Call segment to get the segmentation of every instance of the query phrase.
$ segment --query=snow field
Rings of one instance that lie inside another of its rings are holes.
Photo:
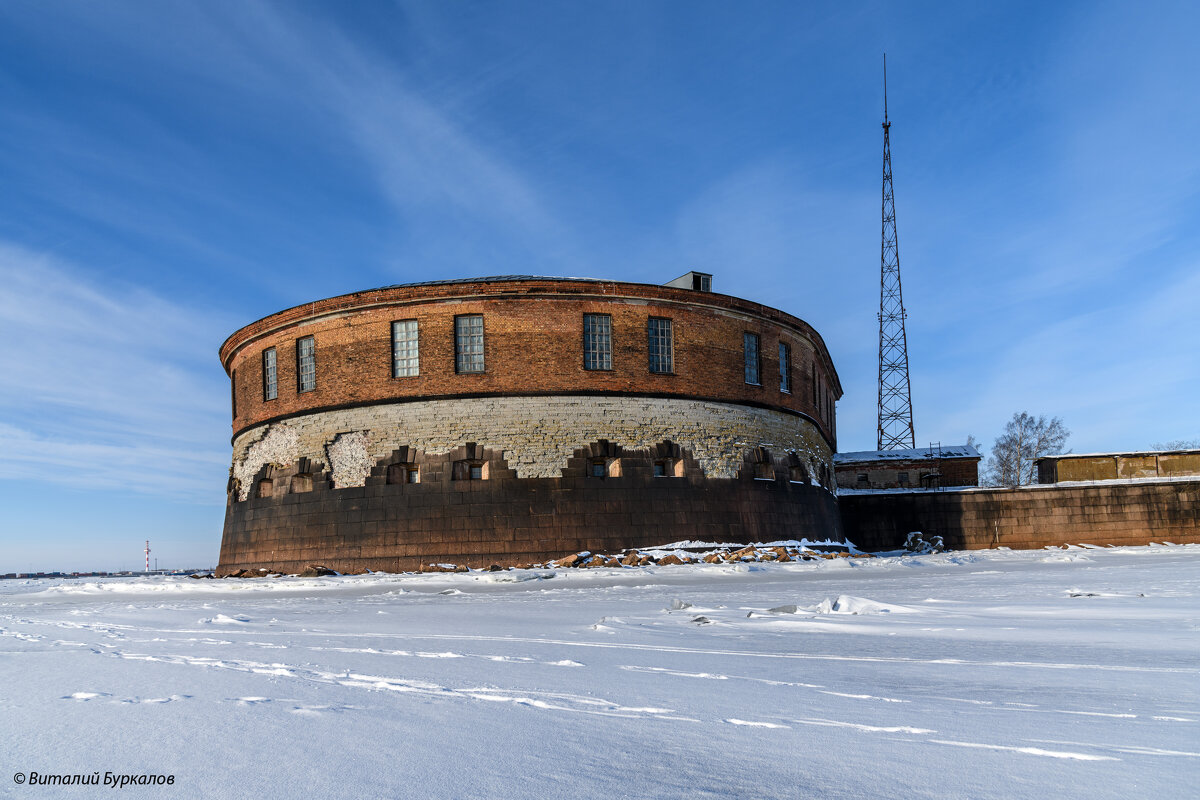
[[[80,787],[16,786],[8,776],[18,771],[175,774],[175,787],[122,788],[126,796],[255,797],[962,797],[1191,797],[1200,775],[1200,545],[1136,548],[961,552],[922,556],[787,563],[207,581],[160,577],[128,580],[0,582],[0,759],[3,796],[86,796]]]

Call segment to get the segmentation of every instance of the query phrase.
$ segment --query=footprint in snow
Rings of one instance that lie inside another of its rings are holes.
[[[168,697],[146,698],[131,698],[120,701],[125,704],[163,704],[183,700],[191,699],[192,695],[172,695]]]
[[[76,692],[62,697],[59,699],[69,699],[84,702],[103,697],[110,697],[112,694],[100,692]]]
[[[354,710],[358,707],[345,705],[316,705],[310,706],[298,705],[289,709],[289,713],[295,714],[300,716],[319,717],[325,712],[340,713],[350,710]]]

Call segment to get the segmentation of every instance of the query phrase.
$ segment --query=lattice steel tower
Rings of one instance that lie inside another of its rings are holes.
[[[881,282],[879,322],[879,353],[877,450],[911,449],[915,447],[905,326],[906,312],[903,305],[897,240],[890,147],[890,123],[887,112],[886,81],[886,54],[884,60],[884,95],[882,205]]]

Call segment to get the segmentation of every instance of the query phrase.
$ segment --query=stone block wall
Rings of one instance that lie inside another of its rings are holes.
[[[835,469],[837,486],[841,489],[879,489],[900,487],[899,475],[903,472],[908,474],[908,486],[919,488],[926,485],[923,476],[935,471],[940,473],[939,486],[978,486],[978,458],[942,458],[937,459],[891,460],[884,461],[836,464]],[[859,481],[859,475],[867,475],[867,481]]]
[[[402,446],[429,453],[445,453],[470,441],[500,453],[518,478],[561,477],[576,448],[603,439],[635,451],[670,441],[687,450],[698,463],[703,478],[736,478],[746,453],[761,447],[778,457],[794,454],[817,483],[831,470],[831,452],[818,430],[808,419],[778,411],[702,401],[655,398],[562,396],[477,398],[393,403],[305,415],[251,430],[235,439],[232,471],[239,501],[250,496],[253,480],[264,464],[289,465],[301,458],[328,464],[339,487],[360,485],[372,466]],[[336,475],[360,474],[359,480],[336,480]]]
[[[1162,452],[1067,455],[1043,457],[1037,461],[1038,481],[1044,484],[1073,481],[1111,480],[1154,477],[1200,476],[1200,451],[1169,451]]]
[[[1200,477],[1196,481],[1176,480],[1070,486],[1041,486],[932,492],[888,492],[843,495],[839,498],[844,532],[848,540],[863,550],[888,550],[901,548],[909,531],[941,536],[949,549],[980,549],[998,547],[1022,549],[1071,544],[1118,545],[1144,545],[1151,542],[1200,543]]]
[[[236,439],[219,569],[263,568],[293,571],[313,562],[339,569],[397,570],[440,561],[477,565],[530,563],[584,550],[617,550],[685,539],[740,541],[803,538],[840,540],[840,520],[832,490],[831,451],[819,431],[804,417],[771,410],[692,400],[586,396],[541,398],[482,398],[394,403],[305,415],[255,429]],[[604,476],[593,476],[594,465],[603,465]]]
[[[316,469],[320,466],[304,460],[289,468],[261,467],[256,487],[269,480],[269,493],[228,504],[218,572],[223,574],[245,568],[296,572],[315,562],[340,571],[362,570],[403,571],[431,563],[453,563],[476,567],[535,563],[581,551],[612,552],[688,539],[722,542],[764,541],[797,538],[842,540],[836,497],[825,488],[796,480],[788,459],[763,460],[761,450],[748,453],[737,478],[706,479],[691,453],[666,445],[635,452],[604,442],[575,450],[565,477],[517,479],[496,452],[470,443],[448,453],[434,456],[402,448],[375,467],[363,486],[335,489],[324,474],[300,483],[301,492],[290,489],[299,469]],[[620,458],[619,476],[590,477],[586,466],[598,456]],[[456,479],[455,464],[463,459],[487,465],[487,480]],[[388,482],[389,466],[401,463],[420,468],[420,483]],[[667,476],[654,477],[654,460],[677,455],[683,468]]]

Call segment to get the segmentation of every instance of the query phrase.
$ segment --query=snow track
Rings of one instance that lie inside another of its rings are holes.
[[[862,797],[1185,797],[1200,778],[1200,546],[1035,552],[993,551],[868,560],[743,566],[729,565],[214,582],[177,579],[0,583],[0,682],[7,729],[2,752],[12,772],[116,770],[175,773],[195,797],[289,797],[304,794],[373,797]]]

